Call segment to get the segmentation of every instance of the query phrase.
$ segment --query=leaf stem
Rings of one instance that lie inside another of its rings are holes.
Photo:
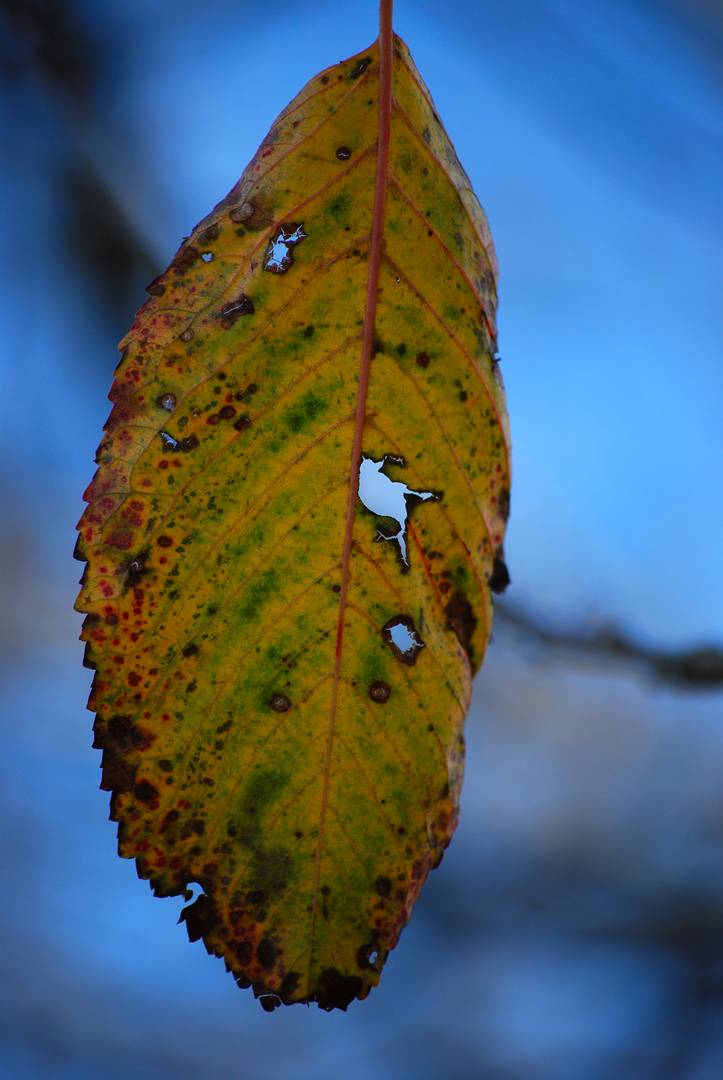
[[[393,36],[392,29],[392,18],[393,0],[380,0],[379,13],[380,41],[380,45],[386,38],[391,42]]]

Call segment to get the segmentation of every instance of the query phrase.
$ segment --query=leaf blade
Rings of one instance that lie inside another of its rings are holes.
[[[88,613],[83,633],[97,671],[90,701],[121,849],[162,896],[181,892],[194,880],[205,890],[183,915],[190,932],[258,994],[342,1008],[374,986],[430,868],[438,862],[455,826],[463,752],[462,730],[473,672],[481,661],[492,621],[488,579],[502,544],[509,489],[508,428],[494,356],[495,260],[485,220],[402,41],[389,39],[313,79],[280,116],[237,186],[191,234],[135,319],[111,394],[114,403],[80,529],[87,566],[78,607]],[[404,492],[406,534],[374,544],[379,518],[358,495],[361,454],[376,466],[389,454],[406,460],[380,467],[383,487]],[[394,645],[391,627],[419,642],[410,656]],[[409,572],[394,552],[409,544]]]

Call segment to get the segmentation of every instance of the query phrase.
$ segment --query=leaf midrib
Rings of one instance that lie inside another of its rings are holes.
[[[332,753],[336,729],[338,703],[353,533],[358,492],[359,473],[376,318],[379,280],[383,254],[385,214],[389,170],[392,100],[393,34],[390,3],[382,3],[380,8],[379,61],[379,94],[377,156],[367,288],[354,434],[350,466],[349,487],[341,568],[340,590],[331,699],[327,729],[310,917],[307,980],[307,991],[311,991],[321,865],[328,808]]]

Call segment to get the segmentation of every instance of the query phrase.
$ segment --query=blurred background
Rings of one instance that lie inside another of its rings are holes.
[[[723,316],[723,11],[719,0],[446,0],[397,0],[395,28],[406,39],[490,219],[501,266],[500,342],[514,436],[513,505],[507,551],[512,578],[469,717],[467,769],[459,831],[441,867],[431,878],[377,991],[343,1015],[296,1007],[267,1014],[175,922],[182,901],[154,899],[129,862],[118,860],[85,705],[89,687],[73,606],[81,566],[70,559],[83,490],[91,476],[119,340],[144,297],[143,286],[169,262],[181,238],[234,183],[278,112],[312,74],[364,47],[377,33],[372,1],[2,0],[0,4],[0,217],[6,250],[0,308],[0,707],[3,751],[0,757],[0,1075],[7,1080],[182,1080],[346,1077],[355,1080],[596,1080],[723,1077],[723,694],[676,656],[723,641]]]

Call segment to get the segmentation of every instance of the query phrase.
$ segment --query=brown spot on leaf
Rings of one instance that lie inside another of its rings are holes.
[[[125,580],[124,585],[125,589],[135,587],[141,579],[143,575],[147,570],[147,561],[149,554],[149,550],[145,549],[123,564],[122,569],[125,573]]]
[[[250,202],[246,201],[235,207],[231,210],[229,215],[232,221],[236,223],[242,223],[247,221],[253,216],[255,209],[254,205]]]
[[[273,968],[277,955],[277,950],[269,938],[265,938],[260,941],[256,951],[258,962],[265,970],[269,970]]]
[[[392,884],[391,880],[387,877],[383,876],[378,876],[375,882],[375,887],[380,896],[385,898],[390,895]]]
[[[109,396],[114,406],[106,424],[106,430],[110,433],[117,428],[133,422],[137,418],[143,415],[144,409],[143,397],[134,386],[126,382],[120,382],[116,380],[111,389]],[[87,494],[90,494],[95,485],[97,474]]]
[[[269,702],[271,708],[278,712],[282,713],[288,711],[291,707],[291,702],[287,695],[280,693],[274,693]]]
[[[150,295],[157,297],[162,296],[166,290],[166,286],[162,283],[160,275],[144,287],[145,291]]]
[[[156,801],[159,795],[158,790],[150,781],[144,779],[140,781],[135,785],[134,792],[135,797],[140,801],[146,803],[152,803]]]
[[[450,626],[470,659],[473,659],[472,639],[478,621],[474,613],[472,606],[464,593],[457,591],[452,596],[444,609]]]
[[[179,250],[174,259],[170,267],[177,275],[181,275],[185,273],[193,266],[200,256],[198,249],[192,245],[187,245]]]
[[[369,695],[372,700],[378,703],[384,703],[389,699],[391,692],[389,685],[385,682],[381,681],[376,681],[369,687]]]
[[[219,315],[223,328],[228,329],[236,322],[239,317],[253,314],[255,310],[251,298],[242,292],[237,299],[226,304],[220,310]]]
[[[199,441],[196,435],[190,435],[179,441],[176,450],[180,452],[189,452],[197,448],[199,444]]]
[[[102,777],[100,786],[102,790],[118,792],[128,792],[134,788],[137,768],[118,755],[115,751],[106,748],[103,752],[101,768],[102,768]]]
[[[293,993],[296,991],[300,980],[300,975],[292,971],[286,974],[279,989],[279,995],[285,1004],[290,1004]]]
[[[351,156],[351,150],[347,145],[342,145],[337,148],[336,152],[336,156],[338,160],[343,161],[349,160]]]
[[[491,590],[497,594],[503,593],[510,584],[510,577],[508,569],[505,562],[502,548],[500,547],[497,551],[494,558],[492,571],[488,578],[488,582]]]
[[[321,1009],[329,1011],[337,1007],[345,1012],[349,1005],[359,994],[363,987],[362,979],[357,976],[344,976],[335,968],[326,968],[320,975],[316,993],[312,999],[316,1001]]]
[[[250,941],[245,940],[240,942],[236,947],[236,954],[241,964],[246,965],[250,962],[253,954],[253,948]]]
[[[127,745],[133,726],[131,716],[122,714],[115,714],[109,718],[106,727],[108,739],[122,746]],[[105,745],[106,740],[98,741],[98,745]],[[100,721],[97,721],[95,726],[100,727]]]
[[[209,244],[218,239],[220,232],[219,224],[215,223],[205,229],[200,235],[199,239],[202,244]]]
[[[369,954],[372,948],[368,945],[361,945],[357,951],[357,964],[362,969],[367,969],[371,967],[369,960]]]
[[[179,920],[186,923],[189,938],[190,942],[195,942],[213,930],[219,922],[219,917],[212,900],[207,895],[201,894],[193,903],[182,910]]]
[[[237,392],[234,396],[236,401],[241,402],[247,401],[251,397],[258,391],[258,386],[254,383],[250,383],[245,389],[245,390]]]
[[[351,79],[359,78],[368,68],[372,61],[371,57],[364,57],[359,60],[351,71],[349,75]]]

